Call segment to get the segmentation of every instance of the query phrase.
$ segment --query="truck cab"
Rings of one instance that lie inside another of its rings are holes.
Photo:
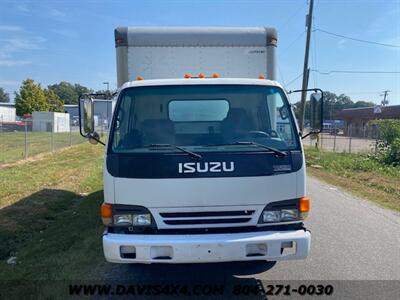
[[[117,92],[115,108],[107,142],[105,146],[104,173],[104,202],[101,207],[101,217],[106,228],[103,237],[104,254],[107,261],[117,263],[197,263],[260,260],[274,261],[306,258],[310,249],[311,234],[302,224],[310,209],[310,200],[306,194],[305,158],[298,127],[285,91],[278,82],[262,78],[224,78],[214,73],[208,77],[202,74],[195,77],[187,74],[181,78],[153,79],[145,80],[141,77],[124,83]],[[81,133],[94,143],[100,141],[93,124],[93,99],[88,95],[80,100],[81,124]]]

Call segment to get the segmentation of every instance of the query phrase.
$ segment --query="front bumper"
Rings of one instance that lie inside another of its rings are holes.
[[[155,235],[125,234],[105,233],[103,236],[103,248],[105,257],[108,262],[119,263],[202,263],[259,260],[267,260],[271,261],[284,260],[303,259],[307,257],[310,250],[310,244],[311,238],[310,231],[301,230],[287,231],[251,232],[241,233],[209,234]],[[290,248],[288,253],[281,248]],[[126,254],[127,248],[130,255]]]

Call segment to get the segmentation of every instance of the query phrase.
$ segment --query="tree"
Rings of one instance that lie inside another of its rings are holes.
[[[77,104],[77,96],[73,85],[65,81],[61,81],[59,84],[55,84],[51,85],[48,86],[48,89],[53,91],[65,104]]]
[[[372,126],[377,126],[379,130],[379,138],[377,158],[383,162],[387,164],[396,166],[400,166],[400,120],[396,119],[383,119],[379,120],[373,120],[369,122]]]
[[[53,91],[65,104],[76,104],[78,103],[78,99],[81,94],[91,92],[91,90],[86,87],[79,84],[72,84],[68,82],[64,81],[59,82],[61,83],[50,85],[49,84],[48,89]]]
[[[363,101],[358,101],[355,103],[354,104],[353,108],[371,107],[375,105],[374,104],[373,102]]]
[[[2,88],[0,88],[0,102],[4,102],[2,103],[7,102],[5,103],[10,102],[9,94],[5,92],[6,91]]]
[[[77,97],[78,100],[79,96],[85,93],[91,93],[94,91],[86,87],[79,84],[74,84],[74,87]]]
[[[33,79],[27,79],[23,81],[19,91],[19,93],[15,92],[15,100],[16,114],[20,116],[26,114],[30,114],[34,111],[48,111],[50,107],[45,94],[43,90],[40,85],[35,83]]]
[[[44,91],[49,107],[49,111],[58,112],[64,112],[63,102],[61,100],[54,91],[49,89],[45,89]]]
[[[351,108],[366,107],[370,107],[374,106],[374,102],[362,101],[357,101],[355,104],[350,97],[344,94],[336,95],[334,92],[324,91],[324,120],[332,120],[337,119],[340,112],[344,109]],[[294,110],[297,118],[298,117],[300,105],[300,101],[294,104]],[[307,101],[305,111],[305,120],[310,116],[309,105],[309,101]]]

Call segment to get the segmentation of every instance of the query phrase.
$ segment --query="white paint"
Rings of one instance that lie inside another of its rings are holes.
[[[276,231],[227,234],[209,234],[187,235],[136,235],[114,234],[107,233],[103,237],[103,244],[104,254],[107,261],[115,263],[200,263],[221,262],[240,261],[267,260],[271,261],[284,260],[303,259],[307,257],[310,247],[311,236],[308,231],[300,230],[295,231],[277,232]],[[152,247],[156,248],[160,246],[172,248],[171,259],[156,259],[152,258]],[[266,255],[262,256],[246,256],[246,250],[251,245],[263,245],[267,247]],[[136,250],[136,259],[125,259],[121,258],[120,251],[120,246],[134,246]],[[296,253],[287,255],[281,253],[281,245],[285,242],[296,242]]]
[[[146,79],[169,78],[183,78],[184,74],[189,73],[196,77],[200,72],[210,77],[214,73],[218,73],[221,77],[256,78],[261,74],[266,75],[267,64],[266,47],[228,47],[224,46],[218,47],[128,47],[128,80],[135,80],[136,76],[141,76]]]
[[[39,132],[53,132],[57,133],[64,132],[70,132],[70,116],[68,113],[50,112],[32,112],[32,131]]]
[[[14,106],[12,105],[4,105],[0,104],[0,123],[3,122],[15,122],[16,120],[16,110]]]
[[[243,44],[241,40],[254,37],[248,30],[240,31],[242,39],[226,44],[203,45],[179,43],[169,45],[169,39],[178,36],[186,41],[192,41],[187,36],[188,31],[196,29],[179,30],[175,29],[171,31],[135,28],[128,32],[128,46],[117,47],[117,63],[118,85],[125,83],[119,88],[118,93],[127,88],[147,86],[190,85],[220,85],[224,84],[241,85],[275,86],[283,89],[277,81],[257,79],[260,74],[272,79],[276,78],[276,47],[272,45],[267,46],[266,31],[263,29],[257,30],[262,38],[262,43],[252,46]],[[211,225],[168,225],[160,214],[168,212],[192,212],[250,210],[254,211],[247,223],[213,224],[212,227],[256,226],[263,209],[269,202],[298,198],[305,195],[305,166],[296,172],[271,176],[195,178],[184,178],[185,173],[222,171],[228,175],[233,166],[222,166],[194,163],[177,164],[176,174],[181,173],[182,178],[148,179],[114,178],[104,169],[104,189],[105,201],[109,203],[144,206],[150,211],[159,229],[188,228],[203,228]],[[177,263],[212,262],[254,260],[281,260],[305,258],[309,254],[310,242],[310,233],[303,230],[280,232],[259,232],[224,234],[178,235],[130,235],[106,233],[103,237],[104,255],[108,261],[122,263],[150,263],[154,262]],[[246,256],[246,249],[253,248],[254,244],[263,244],[267,249],[266,256],[252,257]],[[137,258],[133,260],[120,258],[120,246],[135,246]],[[172,249],[172,256],[170,260],[154,260],[151,255],[159,250],[151,248],[163,246],[161,253],[166,249]],[[282,242],[295,241],[298,249],[294,255],[286,256],[281,254]],[[196,76],[200,73],[210,76],[217,72],[221,78],[183,79],[186,72]],[[142,76],[145,80],[133,81],[137,76]],[[163,41],[169,46],[158,45]]]

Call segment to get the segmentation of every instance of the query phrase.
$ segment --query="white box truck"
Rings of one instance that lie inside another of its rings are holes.
[[[115,31],[118,82],[117,101],[107,143],[103,143],[93,128],[93,95],[83,95],[79,102],[80,108],[81,134],[92,142],[105,144],[104,177],[104,202],[101,207],[101,216],[106,229],[103,236],[103,247],[106,260],[115,263],[197,263],[260,260],[274,261],[306,258],[309,252],[311,236],[302,223],[310,208],[310,200],[306,194],[305,160],[299,130],[285,91],[276,80],[277,32],[272,28],[151,28],[119,27]],[[313,133],[321,129],[322,95],[314,92],[311,103]]]

